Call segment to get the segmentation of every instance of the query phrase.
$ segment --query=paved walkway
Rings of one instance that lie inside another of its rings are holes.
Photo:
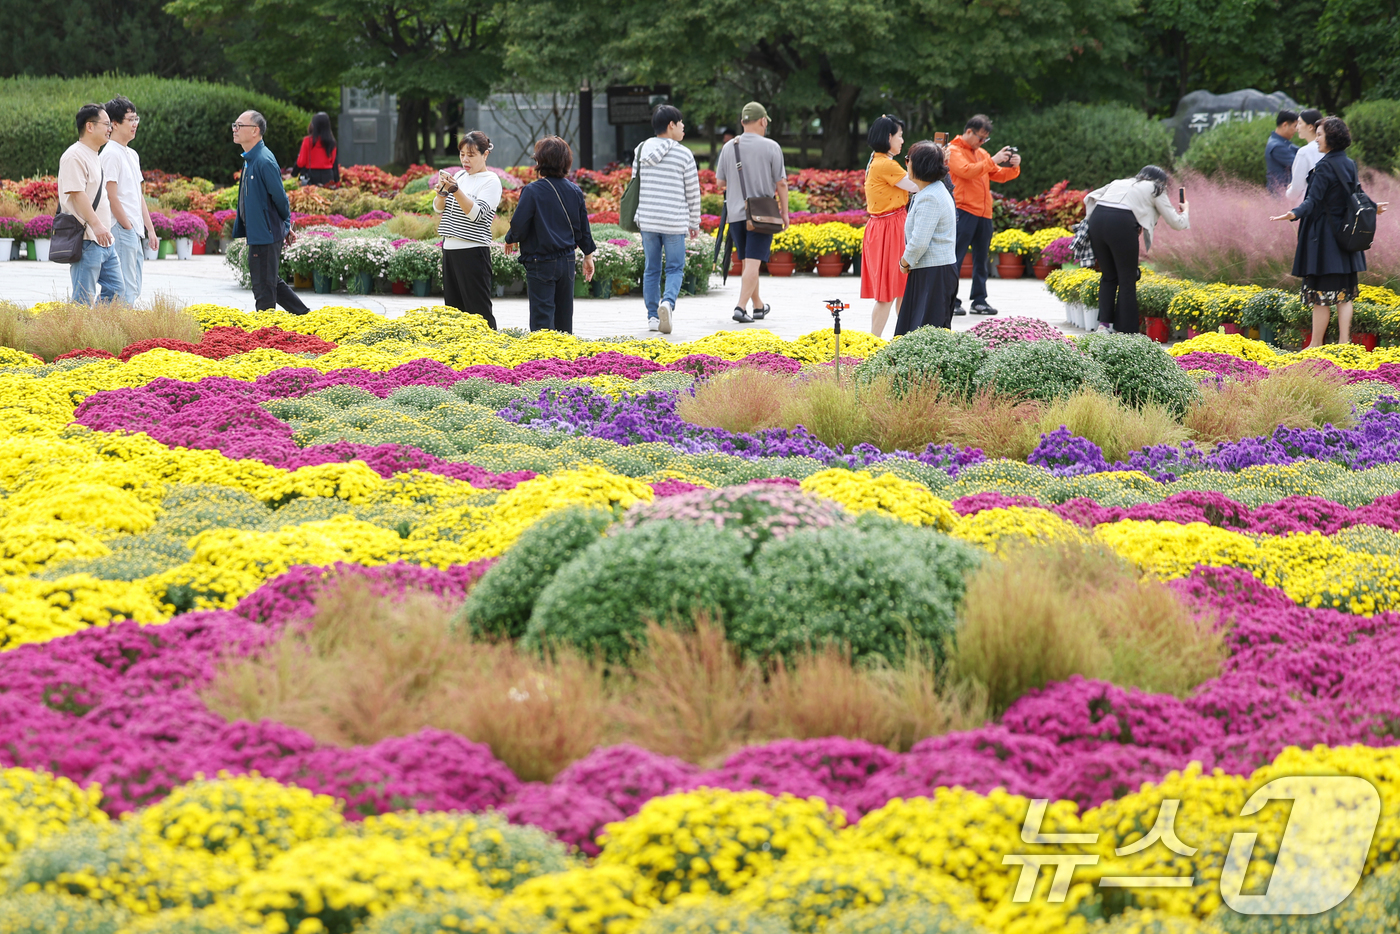
[[[739,325],[730,318],[740,290],[736,276],[724,284],[716,274],[709,294],[680,299],[671,340],[693,340],[722,329],[767,328],[788,340],[830,325],[831,319],[822,300],[838,297],[854,307],[843,315],[844,330],[869,330],[871,302],[860,299],[859,277],[820,278],[813,274],[798,274],[787,278],[763,277],[759,293],[774,311],[765,321]],[[252,292],[238,287],[237,277],[220,256],[197,256],[183,262],[172,258],[148,262],[144,269],[145,295],[164,291],[185,303],[208,302],[253,311]],[[577,299],[575,309],[575,331],[580,337],[625,336],[660,336],[647,331],[645,309],[639,294],[603,300]],[[0,299],[25,305],[66,298],[71,290],[67,265],[20,261],[0,263]],[[1084,333],[1066,321],[1062,304],[1045,289],[1043,283],[1035,279],[1002,280],[993,278],[988,282],[989,302],[1003,314],[1040,318],[1072,334]],[[441,296],[421,299],[412,296],[331,294],[319,295],[308,290],[299,294],[310,307],[341,306],[366,307],[393,319],[409,309],[442,302]],[[524,296],[508,296],[494,300],[494,312],[501,327],[528,327],[528,304]],[[954,318],[954,329],[964,330],[984,319],[972,315]],[[883,335],[890,338],[894,324],[892,315]],[[961,292],[966,304],[969,281],[963,280]]]

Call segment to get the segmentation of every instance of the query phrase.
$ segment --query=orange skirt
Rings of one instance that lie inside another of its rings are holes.
[[[887,302],[903,297],[907,277],[899,271],[899,263],[905,249],[905,232],[906,208],[902,207],[886,214],[871,217],[865,229],[862,246],[861,279],[861,298]]]

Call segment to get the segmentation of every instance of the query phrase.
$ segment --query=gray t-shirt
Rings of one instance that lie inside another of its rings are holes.
[[[772,196],[776,194],[778,183],[786,177],[782,150],[778,143],[761,135],[747,132],[725,144],[721,151],[716,172],[717,179],[726,183],[726,204],[729,221],[747,220],[743,190],[751,197]],[[744,182],[741,186],[735,151],[737,143],[742,145]]]

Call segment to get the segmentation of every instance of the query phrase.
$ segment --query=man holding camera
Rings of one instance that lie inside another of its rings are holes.
[[[954,262],[960,264],[970,245],[973,252],[973,272],[970,299],[972,313],[978,315],[995,315],[998,311],[987,304],[986,282],[989,275],[989,248],[992,235],[993,202],[990,190],[990,182],[1006,182],[1019,177],[1020,156],[1013,147],[1004,147],[993,156],[982,148],[991,135],[992,123],[986,115],[978,114],[968,119],[963,134],[953,139],[948,151],[949,173],[953,180],[957,219]],[[965,314],[959,301],[952,314]]]

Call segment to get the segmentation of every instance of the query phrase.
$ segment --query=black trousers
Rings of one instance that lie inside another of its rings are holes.
[[[257,311],[272,310],[279,304],[287,311],[295,315],[307,314],[310,310],[280,276],[281,243],[249,244],[248,261],[252,289]]]
[[[986,285],[990,272],[989,245],[994,232],[991,218],[986,218],[958,209],[956,213],[955,252],[956,266],[960,267],[969,248],[972,252],[973,270],[969,300],[970,304],[978,305],[986,303],[988,293]]]
[[[466,312],[482,316],[493,330],[498,329],[493,313],[492,298],[493,278],[490,259],[490,249],[486,247],[472,247],[461,249],[444,249],[443,256],[444,305]]]
[[[1131,210],[1099,205],[1089,219],[1089,235],[1094,254],[1101,271],[1098,320],[1102,324],[1111,324],[1116,332],[1135,333],[1139,332],[1139,312],[1135,287],[1139,276],[1139,238],[1140,226]]]
[[[908,273],[903,297],[894,333],[896,337],[924,326],[950,328],[953,304],[959,286],[959,264],[951,264],[942,266],[915,268]]]
[[[536,259],[526,258],[522,260],[526,269],[531,331],[550,329],[566,333],[572,333],[575,269],[575,261],[572,254],[561,257],[548,259]]]

